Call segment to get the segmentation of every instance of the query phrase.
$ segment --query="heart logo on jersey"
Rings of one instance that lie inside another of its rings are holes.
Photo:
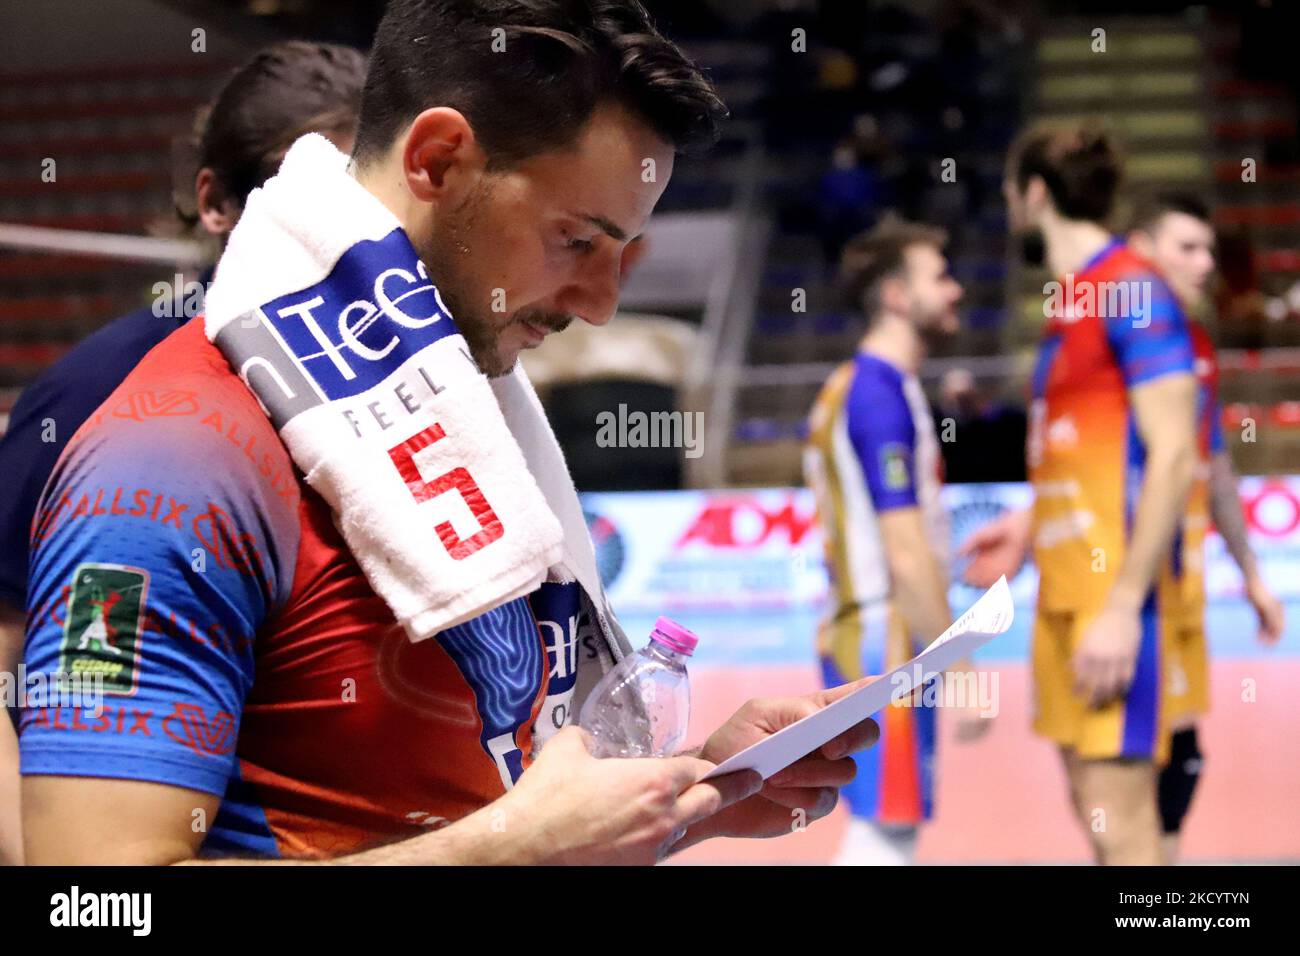
[[[219,712],[212,721],[198,705],[186,702],[174,702],[174,712],[162,721],[163,730],[172,740],[198,753],[215,756],[223,755],[233,751],[235,744],[234,717],[226,712]]]
[[[197,392],[171,389],[165,390],[145,389],[131,394],[114,409],[114,416],[138,421],[154,417],[181,417],[195,414],[198,410]]]

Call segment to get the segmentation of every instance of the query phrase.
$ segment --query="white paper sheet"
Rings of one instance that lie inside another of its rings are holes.
[[[734,755],[717,766],[704,780],[744,769],[757,770],[765,780],[883,708],[898,696],[908,694],[919,684],[969,655],[993,637],[1006,631],[1013,621],[1013,604],[1006,578],[1002,577],[944,632],[921,653],[873,682]]]

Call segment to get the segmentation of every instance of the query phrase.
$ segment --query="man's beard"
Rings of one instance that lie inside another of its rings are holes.
[[[485,314],[469,310],[460,305],[456,292],[449,294],[439,287],[440,293],[469,349],[471,356],[482,373],[492,379],[509,374],[514,368],[516,355],[503,356],[500,342],[506,332],[523,321],[552,333],[562,331],[571,323],[572,316],[534,310],[524,310],[508,318],[495,313]]]
[[[443,273],[435,272],[435,266],[429,263],[430,274],[446,307],[451,314],[457,329],[465,340],[471,357],[482,373],[489,377],[499,377],[509,373],[513,367],[513,361],[508,362],[501,357],[498,345],[504,327],[494,327],[490,319],[478,312],[467,307],[458,291],[459,285],[453,280],[444,284]]]
[[[1028,267],[1042,267],[1046,262],[1046,248],[1044,236],[1040,230],[1032,229],[1018,234],[1019,251],[1021,259]]]
[[[485,194],[473,197],[458,209],[452,212],[422,241],[412,241],[457,329],[466,342],[471,357],[482,373],[490,377],[497,377],[508,373],[512,369],[500,358],[497,346],[500,329],[494,329],[489,314],[469,306],[471,284],[463,268],[471,254],[468,235],[478,208],[485,199]]]
[[[931,354],[937,351],[941,351],[942,347],[953,338],[953,331],[947,327],[949,320],[947,310],[925,317],[921,322],[914,319],[913,324],[917,331],[918,336],[927,354]]]
[[[525,320],[538,327],[552,332],[561,331],[571,322],[572,316],[536,310],[521,310],[510,317],[488,309],[474,309],[468,303],[476,297],[470,290],[473,284],[465,274],[464,267],[472,254],[468,239],[477,211],[488,195],[485,191],[451,214],[451,218],[417,247],[417,251],[452,318],[458,331],[465,340],[471,357],[482,373],[491,378],[507,375],[514,369],[515,355],[503,356],[500,341],[507,330]],[[490,294],[484,297],[484,304],[492,298]]]

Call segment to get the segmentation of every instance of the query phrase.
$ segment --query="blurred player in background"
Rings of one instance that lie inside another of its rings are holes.
[[[223,246],[250,192],[275,173],[289,145],[304,132],[318,131],[346,151],[352,147],[365,72],[365,56],[352,48],[328,44],[288,41],[267,46],[231,75],[197,122],[194,164],[183,164],[189,173],[176,183],[177,214],[185,228],[197,229]],[[0,441],[0,472],[6,476],[7,494],[0,499],[0,669],[13,671],[21,654],[22,625],[27,586],[30,525],[42,490],[66,442],[149,351],[201,310],[201,302],[177,302],[167,309],[144,308],[113,321],[74,347],[24,391],[13,408],[8,430]],[[0,863],[19,861],[17,742],[9,721],[0,721]],[[199,282],[205,289],[213,270],[207,269]]]
[[[1223,444],[1222,409],[1217,396],[1218,364],[1213,342],[1200,320],[1190,323],[1198,388],[1198,447],[1201,465],[1189,498],[1182,539],[1187,558],[1182,577],[1187,617],[1169,656],[1168,720],[1172,733],[1170,761],[1159,774],[1159,800],[1166,863],[1176,863],[1180,830],[1199,779],[1202,761],[1196,728],[1197,718],[1208,712],[1209,702],[1203,561],[1203,541],[1211,517],[1243,576],[1246,595],[1258,617],[1260,641],[1271,644],[1279,640],[1284,627],[1284,610],[1263,579],[1250,544],[1231,459]],[[1140,205],[1129,238],[1130,246],[1157,266],[1191,318],[1202,318],[1208,306],[1206,291],[1214,270],[1215,237],[1208,208],[1196,196],[1165,192]]]
[[[930,342],[957,332],[956,305],[962,294],[943,254],[946,237],[942,230],[888,219],[879,226],[848,241],[841,258],[841,277],[852,308],[862,308],[868,327],[852,360],[841,365],[823,388],[812,410],[805,459],[805,476],[816,496],[831,581],[832,605],[818,630],[817,647],[827,688],[901,665],[946,629],[952,619],[947,598],[949,523],[940,499],[941,460],[930,410],[917,374]],[[907,864],[913,861],[918,825],[933,813],[935,714],[931,706],[910,706],[911,700],[875,715],[882,732],[880,746],[856,756],[858,775],[843,791],[852,815],[847,836],[836,861],[841,864]],[[972,738],[988,726],[974,707],[963,707],[960,735]]]
[[[1123,171],[1119,152],[1104,131],[1086,124],[1065,128],[1036,127],[1021,135],[1011,150],[1003,186],[1013,232],[1041,231],[1054,281],[1044,287],[1046,322],[1034,370],[1027,456],[1035,497],[1032,513],[1009,514],[971,536],[961,550],[972,558],[966,576],[971,583],[989,582],[1019,567],[1031,535],[1040,578],[1033,646],[1036,731],[1059,745],[1074,807],[1100,864],[1159,864],[1162,860],[1156,772],[1169,756],[1167,656],[1184,619],[1181,548],[1174,550],[1196,467],[1196,387],[1190,331],[1175,295],[1154,268],[1105,228]]]

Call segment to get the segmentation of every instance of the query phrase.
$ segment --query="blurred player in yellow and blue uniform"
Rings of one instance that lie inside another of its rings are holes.
[[[1203,760],[1195,722],[1209,710],[1208,657],[1205,624],[1206,600],[1203,558],[1204,539],[1212,519],[1243,576],[1244,592],[1258,616],[1260,641],[1275,644],[1284,628],[1284,609],[1262,577],[1249,542],[1232,463],[1224,443],[1221,405],[1218,398],[1218,364],[1214,344],[1201,321],[1190,324],[1198,389],[1197,424],[1200,467],[1189,498],[1186,520],[1179,540],[1185,616],[1171,648],[1167,693],[1167,719],[1172,732],[1170,760],[1160,773],[1159,800],[1166,862],[1177,861],[1178,837],[1200,775]],[[1156,265],[1192,318],[1208,310],[1206,290],[1215,268],[1215,238],[1208,207],[1193,195],[1164,192],[1140,204],[1129,238],[1130,245]]]
[[[957,328],[955,306],[963,291],[948,272],[942,232],[918,225],[889,221],[849,242],[843,254],[842,276],[849,301],[865,312],[869,326],[854,357],[835,370],[813,406],[804,472],[816,496],[831,583],[831,606],[818,631],[818,653],[827,687],[902,665],[948,626],[948,519],[940,500],[941,462],[933,421],[917,375],[929,338],[951,335]],[[842,790],[853,816],[837,861],[841,863],[906,863],[912,860],[918,825],[933,812],[935,710],[912,701],[893,705],[875,716],[882,733],[880,745],[857,756],[858,776]],[[965,701],[962,735],[972,736],[987,725]]]

